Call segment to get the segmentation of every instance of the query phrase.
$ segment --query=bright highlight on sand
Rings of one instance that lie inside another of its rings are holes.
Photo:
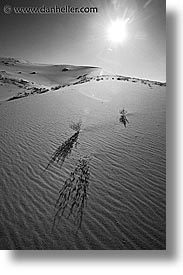
[[[110,26],[109,27],[107,31],[107,36],[110,41],[117,44],[121,44],[126,40],[127,36],[127,32],[126,23],[128,22],[123,19],[117,19],[113,21],[112,21]]]

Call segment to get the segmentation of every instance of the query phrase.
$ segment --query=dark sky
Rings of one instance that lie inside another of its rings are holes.
[[[107,71],[124,75],[134,76],[162,81],[166,80],[166,1],[164,0],[62,0],[8,0],[1,0],[0,5],[0,56],[10,56],[28,60],[32,62],[56,64],[90,65],[102,67]],[[98,7],[98,13],[84,14],[16,14],[13,12],[10,14],[5,14],[2,8],[6,5],[11,5],[12,7],[29,6],[46,6],[51,7],[55,5],[59,6],[63,6],[67,5],[77,7]],[[122,17],[128,19],[127,30],[128,36],[122,45],[114,44],[109,41],[106,37],[107,29],[110,24],[110,21]]]

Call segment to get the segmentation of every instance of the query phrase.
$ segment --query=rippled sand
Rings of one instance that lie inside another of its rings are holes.
[[[105,81],[97,83],[93,82],[66,88],[56,92],[46,94],[3,103],[0,107],[1,169],[0,173],[1,183],[0,199],[1,203],[0,220],[0,249],[166,249],[166,127],[165,98],[166,88],[156,86],[151,89],[141,84],[118,81]],[[84,212],[82,226],[77,235],[75,233],[75,228],[73,219],[62,218],[58,227],[52,232],[52,225],[55,212],[54,206],[58,196],[58,192],[75,165],[76,161],[80,155],[91,155],[90,171],[91,173],[89,189],[88,205]],[[82,119],[82,130],[80,134],[78,148],[74,150],[61,169],[56,163],[44,172],[44,169],[53,153],[60,144],[72,135],[73,131],[69,127],[71,121],[77,121]],[[119,121],[119,110],[124,107],[128,112],[129,123],[126,129]]]

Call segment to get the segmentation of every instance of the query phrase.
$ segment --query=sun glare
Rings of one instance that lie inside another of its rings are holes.
[[[107,31],[107,36],[108,40],[112,42],[117,44],[121,44],[126,40],[127,36],[127,29],[126,27],[127,21],[126,21],[122,19],[117,19],[113,21],[112,21]]]

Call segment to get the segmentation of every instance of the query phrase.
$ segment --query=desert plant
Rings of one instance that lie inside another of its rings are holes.
[[[126,116],[127,116],[127,112],[124,108],[120,111],[120,115],[121,115],[119,120],[126,128],[127,123],[129,123],[129,122]]]
[[[70,124],[70,128],[75,131],[78,132],[81,130],[81,126],[82,122],[80,119],[79,122],[73,122]]]

